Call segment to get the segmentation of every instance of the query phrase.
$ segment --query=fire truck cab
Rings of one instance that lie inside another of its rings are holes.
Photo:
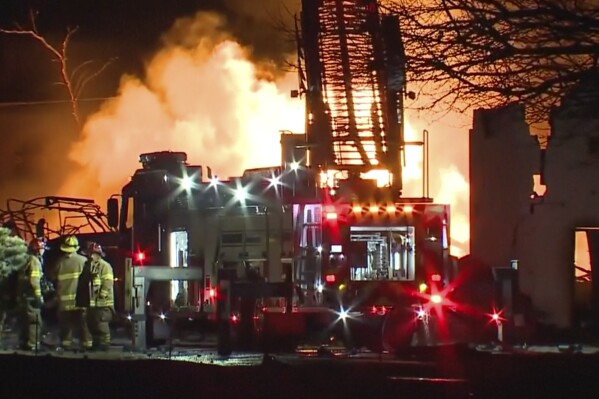
[[[223,181],[186,162],[184,152],[159,152],[140,155],[141,166],[122,190],[119,231],[123,233],[123,246],[129,253],[134,265],[201,268],[203,279],[198,283],[184,282],[157,283],[149,296],[148,306],[162,310],[178,303],[191,305],[208,314],[216,310],[216,318],[224,322],[236,311],[231,298],[254,300],[270,316],[283,296],[286,313],[314,313],[331,315],[334,323],[351,311],[364,315],[385,316],[388,309],[405,312],[411,323],[414,305],[427,315],[429,301],[438,302],[443,288],[454,275],[449,256],[449,205],[436,204],[429,198],[403,198],[402,170],[406,145],[420,145],[426,153],[426,139],[419,143],[405,141],[404,97],[411,97],[405,90],[405,59],[397,15],[383,15],[376,1],[352,2],[303,0],[297,28],[300,87],[296,94],[306,98],[306,134],[281,134],[281,165],[245,171],[242,176]],[[254,317],[249,304],[240,321],[247,322]],[[311,323],[298,316],[298,330]],[[381,185],[372,176],[387,176]],[[117,207],[115,198],[108,209]],[[298,311],[310,307],[311,312]],[[379,322],[387,317],[375,317]]]
[[[203,269],[204,281],[202,289],[181,282],[172,284],[161,299],[154,299],[167,306],[176,300],[176,296],[188,290],[189,303],[199,306],[211,304],[212,291],[216,281],[216,267],[240,269],[243,265],[250,266],[271,282],[280,279],[281,262],[291,262],[292,244],[291,239],[292,207],[269,202],[269,188],[260,175],[276,173],[276,168],[266,168],[262,170],[246,171],[242,177],[223,182],[211,176],[208,181],[202,181],[202,167],[187,165],[186,154],[181,152],[158,152],[140,155],[142,167],[135,172],[130,181],[122,190],[120,211],[116,210],[118,199],[112,198],[109,202],[109,218],[115,220],[114,212],[120,213],[119,229],[123,234],[123,247],[128,249],[133,265],[166,265],[170,267],[193,267]],[[263,190],[259,197],[253,192]]]
[[[298,206],[285,201],[300,190],[299,179],[294,179],[295,187],[282,185],[283,172],[280,167],[246,170],[242,176],[222,181],[213,176],[202,176],[202,167],[187,164],[185,152],[157,152],[140,155],[141,168],[136,170],[129,183],[122,189],[120,205],[116,196],[110,199],[108,205],[108,217],[112,224],[117,225],[121,240],[121,248],[129,265],[124,276],[127,281],[125,309],[132,312],[140,302],[147,305],[148,326],[154,325],[151,317],[175,310],[188,309],[185,317],[216,320],[217,316],[218,281],[219,275],[227,275],[242,287],[241,282],[248,281],[254,283],[232,291],[234,305],[227,310],[235,320],[240,320],[234,303],[237,297],[252,297],[265,307],[285,307],[292,299],[292,265],[295,261],[294,234],[294,220],[298,215]],[[145,267],[197,269],[193,276],[202,275],[201,279],[168,281],[168,272],[158,269],[146,292],[136,292],[135,271]],[[146,329],[152,337],[152,327]]]

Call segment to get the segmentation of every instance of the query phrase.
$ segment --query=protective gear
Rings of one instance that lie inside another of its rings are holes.
[[[41,320],[40,311],[43,301],[41,291],[40,281],[42,276],[42,268],[41,263],[36,255],[31,254],[24,269],[19,272],[18,297],[17,318],[19,326],[19,339],[21,348],[30,349],[35,349],[39,344],[41,333]]]
[[[61,245],[60,250],[64,252],[69,253],[73,253],[78,251],[79,249],[79,244],[78,240],[76,236],[70,235],[72,236],[67,236],[63,243]]]
[[[75,309],[77,290],[80,276],[84,269],[87,259],[82,255],[75,253],[65,253],[58,261],[56,266],[57,284],[56,288],[59,304],[59,311],[64,310],[66,311]]]
[[[91,254],[98,254],[104,258],[105,254],[102,249],[101,245],[95,242],[89,242],[86,249],[85,253],[89,256],[91,256]]]
[[[82,349],[88,350],[92,349],[92,339],[86,321],[86,309],[74,309],[76,310],[64,311],[59,311],[58,315],[60,347],[65,350],[73,349],[73,330],[79,331],[79,338]]]
[[[102,258],[95,258],[90,261],[91,282],[90,301],[90,307],[88,311],[88,325],[93,338],[94,346],[98,348],[106,348],[110,345],[111,339],[109,323],[111,321],[114,310],[113,287],[114,283],[113,270],[110,264]]]
[[[102,258],[91,261],[90,269],[92,278],[92,282],[90,300],[90,307],[106,307],[113,308],[114,305],[113,292],[114,281],[113,270],[110,264]]]
[[[31,253],[35,254],[39,254],[40,252],[41,251],[47,249],[46,246],[45,240],[42,238],[36,238],[38,237],[31,239],[28,245],[28,249]]]
[[[75,253],[76,249],[65,251],[61,245],[61,249],[66,253],[58,260],[56,268],[57,276],[57,284],[56,289],[58,301],[59,321],[59,333],[62,347],[69,349],[72,344],[72,330],[79,330],[80,334],[80,341],[84,349],[91,348],[92,344],[91,336],[85,321],[85,313],[86,309],[76,306],[77,289],[79,284],[79,279],[87,261],[85,257],[79,254]],[[66,248],[78,248],[78,244],[74,236],[70,236],[75,240],[65,240],[65,244],[69,244]]]
[[[93,344],[93,348],[104,349],[108,349],[111,342],[111,333],[109,324],[113,317],[113,309],[106,307],[99,307],[95,308],[89,308],[87,312],[87,321],[90,332],[92,336]]]

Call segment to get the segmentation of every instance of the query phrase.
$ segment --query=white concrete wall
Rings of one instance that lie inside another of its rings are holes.
[[[470,135],[470,201],[471,255],[492,267],[506,267],[515,256],[514,235],[522,218],[526,214],[530,195],[533,189],[533,174],[538,170],[539,152],[536,140],[531,137],[520,107],[513,106],[494,110],[477,110],[474,114],[474,125]]]
[[[544,321],[562,327],[567,327],[571,325],[574,276],[574,232],[576,227],[599,226],[599,120],[588,120],[572,119],[567,115],[559,114],[553,119],[551,139],[547,148],[545,175],[547,190],[544,197],[535,201],[534,212],[528,216],[518,237],[518,252],[521,259],[520,279],[522,289],[530,295],[536,308],[545,315]],[[589,145],[593,137],[597,138],[598,147],[595,153],[591,153]]]

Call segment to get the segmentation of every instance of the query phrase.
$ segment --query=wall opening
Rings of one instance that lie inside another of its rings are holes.
[[[599,281],[597,274],[599,271],[599,227],[580,227],[575,229],[574,273],[574,321],[576,325],[587,324],[595,320],[599,320],[599,288],[597,285]]]
[[[547,189],[546,184],[545,186],[542,182],[542,178],[540,174],[534,174],[533,177],[533,194],[532,192],[533,197],[540,197],[544,196]]]

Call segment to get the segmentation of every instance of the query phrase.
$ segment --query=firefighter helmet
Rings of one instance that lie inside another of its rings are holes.
[[[88,242],[87,244],[86,251],[86,255],[90,255],[95,253],[100,255],[101,256],[105,256],[105,254],[100,244],[99,244],[95,242]]]
[[[78,240],[76,236],[71,235],[66,237],[60,248],[62,252],[71,253],[76,252],[79,248],[79,244]]]
[[[36,238],[31,239],[28,245],[28,248],[31,252],[36,253],[43,249],[45,250],[46,248],[46,244],[44,239],[39,237],[34,237]]]

